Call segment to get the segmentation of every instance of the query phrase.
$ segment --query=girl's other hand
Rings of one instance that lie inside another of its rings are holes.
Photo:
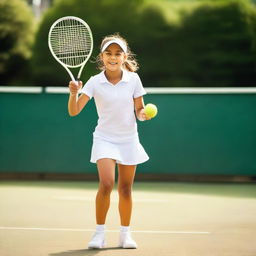
[[[71,81],[69,82],[69,86],[70,94],[73,95],[77,95],[79,90],[81,89],[83,84],[82,85],[82,81],[74,82],[75,81]]]
[[[144,108],[142,109],[141,110],[139,114],[139,119],[140,121],[151,120],[151,118],[146,115],[145,112]]]

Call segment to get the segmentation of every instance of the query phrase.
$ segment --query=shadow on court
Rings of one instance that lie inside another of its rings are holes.
[[[123,250],[122,248],[116,247],[108,247],[99,250],[95,249],[91,249],[73,250],[67,251],[56,253],[52,253],[48,255],[50,256],[90,256],[97,255],[99,253],[103,251],[114,250]]]

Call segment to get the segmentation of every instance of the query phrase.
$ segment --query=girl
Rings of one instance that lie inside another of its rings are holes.
[[[93,134],[93,143],[91,157],[91,162],[97,164],[99,179],[99,186],[96,198],[96,231],[88,245],[88,248],[102,248],[105,244],[105,222],[110,203],[110,195],[114,185],[115,179],[115,166],[118,165],[118,179],[119,209],[121,226],[120,229],[119,246],[125,248],[137,248],[137,244],[132,238],[130,232],[130,222],[132,210],[132,187],[135,175],[136,165],[147,161],[149,158],[139,141],[136,121],[134,109],[137,117],[140,121],[149,120],[144,111],[144,106],[143,95],[146,94],[139,77],[135,72],[139,67],[131,52],[125,39],[117,35],[112,35],[104,38],[102,42],[99,55],[97,58],[98,65],[102,72],[90,78],[83,88],[80,81],[78,85],[71,81],[69,84],[70,93],[68,105],[69,114],[72,116],[78,115],[92,97],[94,97],[97,111],[99,117],[97,126]],[[78,92],[81,88],[81,94],[78,98]]]

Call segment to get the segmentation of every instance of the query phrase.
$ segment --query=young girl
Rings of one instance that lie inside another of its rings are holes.
[[[132,239],[130,231],[130,222],[132,210],[132,197],[131,193],[137,164],[147,161],[149,158],[139,141],[136,120],[134,110],[139,121],[149,120],[144,111],[144,106],[143,95],[146,94],[139,77],[135,72],[139,67],[131,52],[125,39],[117,35],[112,35],[104,38],[102,42],[99,55],[97,59],[98,64],[102,72],[90,78],[83,88],[80,81],[78,85],[72,81],[69,83],[70,95],[68,105],[69,114],[72,116],[78,115],[92,97],[94,97],[98,115],[98,123],[93,134],[93,143],[91,157],[91,162],[97,164],[99,179],[99,186],[96,198],[96,231],[88,245],[89,248],[102,248],[105,244],[105,222],[110,203],[110,195],[115,182],[115,166],[118,165],[118,179],[119,209],[121,226],[120,229],[119,246],[125,248],[137,248],[136,242]],[[81,88],[81,94],[78,98],[78,92]]]

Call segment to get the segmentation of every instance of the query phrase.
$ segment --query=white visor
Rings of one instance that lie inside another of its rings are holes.
[[[104,52],[107,48],[108,46],[114,43],[119,45],[120,47],[124,52],[125,53],[127,53],[127,47],[126,45],[122,40],[118,39],[114,39],[110,41],[109,41],[103,45],[102,50],[101,48],[101,52]]]

